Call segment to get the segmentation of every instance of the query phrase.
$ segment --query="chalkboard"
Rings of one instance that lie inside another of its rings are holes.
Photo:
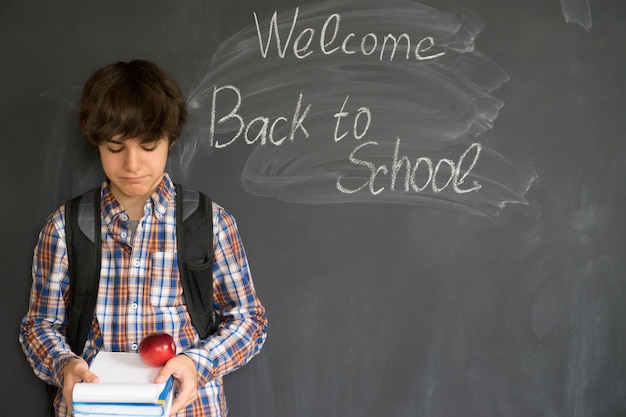
[[[121,2],[4,0],[0,6],[2,66],[2,176],[5,186],[2,209],[2,335],[3,416],[41,416],[45,395],[17,344],[18,325],[27,308],[32,250],[47,215],[68,198],[100,183],[103,173],[76,126],[81,86],[94,69],[117,60],[148,58],[165,68],[180,82],[191,111],[188,125],[167,166],[174,179],[202,190],[231,211],[239,222],[258,293],[268,311],[269,335],[263,354],[224,380],[232,416],[277,417],[357,416],[362,417],[614,417],[626,415],[626,273],[626,186],[626,8],[623,0],[502,0],[206,1],[141,0]]]

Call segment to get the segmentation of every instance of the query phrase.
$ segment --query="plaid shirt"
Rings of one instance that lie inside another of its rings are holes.
[[[262,349],[266,336],[267,324],[264,308],[255,293],[246,257],[234,218],[218,205],[213,203],[214,254],[213,283],[215,309],[226,318],[217,333],[201,341],[193,326],[184,303],[178,268],[176,241],[176,217],[175,190],[169,175],[165,173],[163,181],[145,204],[144,213],[132,241],[128,216],[113,196],[106,180],[102,187],[102,264],[95,318],[82,357],[89,362],[99,350],[114,351],[136,351],[139,343],[146,335],[157,331],[169,333],[174,337],[178,350],[190,356],[196,364],[199,381],[199,398],[177,416],[226,416],[227,407],[224,395],[222,377],[245,364]],[[47,221],[34,252],[33,277],[29,309],[22,322],[20,340],[23,349],[36,374],[45,381],[59,386],[63,386],[62,366],[75,357],[65,337],[69,277],[65,237],[64,207],[60,207]],[[57,416],[67,416],[67,407],[59,392],[56,403]]]

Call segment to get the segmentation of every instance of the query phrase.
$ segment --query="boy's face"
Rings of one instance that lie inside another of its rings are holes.
[[[116,198],[121,202],[137,198],[143,201],[151,195],[162,180],[168,156],[169,143],[166,137],[153,142],[141,143],[139,139],[135,138],[122,139],[120,134],[111,139],[100,144],[98,148],[102,166],[105,173],[110,182],[111,190]]]

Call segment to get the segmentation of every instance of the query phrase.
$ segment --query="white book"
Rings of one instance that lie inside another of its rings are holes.
[[[100,377],[99,383],[80,383],[75,385],[73,392],[73,407],[75,415],[149,416],[168,416],[173,396],[173,378],[170,377],[166,383],[158,384],[153,382],[161,368],[146,365],[137,353],[127,352],[108,352],[100,351],[90,364],[90,370]]]

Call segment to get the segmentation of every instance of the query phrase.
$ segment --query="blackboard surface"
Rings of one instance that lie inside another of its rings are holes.
[[[82,84],[93,70],[112,61],[146,58],[157,62],[178,79],[192,109],[189,126],[174,150],[168,167],[174,179],[205,191],[235,214],[247,249],[257,290],[268,310],[269,336],[264,352],[246,367],[225,378],[232,416],[265,417],[377,416],[418,417],[617,417],[626,415],[626,273],[626,185],[626,6],[623,0],[309,1],[192,1],[64,2],[4,0],[0,6],[2,173],[5,188],[2,207],[2,335],[2,416],[39,416],[44,404],[44,391],[27,364],[17,342],[18,324],[27,307],[32,249],[46,216],[69,197],[100,183],[103,174],[77,128],[77,105]]]

